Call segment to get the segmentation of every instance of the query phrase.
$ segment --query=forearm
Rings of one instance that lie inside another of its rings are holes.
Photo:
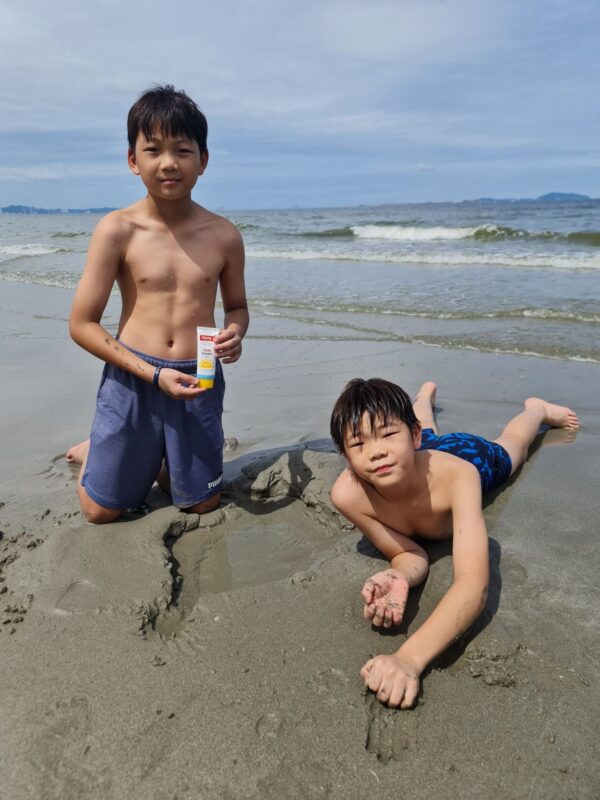
[[[242,306],[229,309],[225,312],[224,319],[224,328],[227,330],[234,330],[242,340],[245,335],[249,325],[249,314],[247,306]]]
[[[69,329],[72,339],[80,346],[103,361],[113,364],[136,375],[150,384],[153,379],[155,368],[150,364],[126,348],[112,336],[108,332],[104,327],[95,321],[75,322],[71,319]]]
[[[464,578],[454,582],[428,619],[401,647],[399,652],[413,663],[420,673],[438,655],[442,652],[473,623],[485,606],[487,594],[487,584],[481,581]]]
[[[391,567],[401,573],[407,581],[410,588],[414,587],[422,583],[425,579],[428,573],[429,565],[427,556],[425,552],[420,552],[406,551],[393,557],[390,562]]]

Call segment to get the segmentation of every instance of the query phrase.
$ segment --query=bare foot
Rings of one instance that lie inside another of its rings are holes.
[[[413,403],[413,409],[416,416],[420,423],[422,428],[431,428],[436,434],[439,432],[436,424],[434,411],[437,389],[436,383],[430,381],[423,383],[418,392]]]
[[[75,445],[68,450],[66,454],[66,460],[71,463],[79,464],[82,465],[89,449],[90,440],[89,439]]]
[[[526,399],[524,405],[529,410],[534,410],[543,413],[543,423],[547,424],[553,427],[562,428],[569,430],[577,430],[579,427],[579,421],[576,413],[567,407],[554,404],[547,402],[540,398],[533,397]]]
[[[365,604],[363,612],[365,618],[371,621],[374,626],[388,628],[401,622],[404,612],[409,589],[408,581],[402,573],[395,569],[390,568],[374,574],[365,584],[361,592]]]
[[[428,401],[433,411],[435,405],[437,390],[437,385],[432,381],[427,381],[422,384],[415,399],[420,400]]]

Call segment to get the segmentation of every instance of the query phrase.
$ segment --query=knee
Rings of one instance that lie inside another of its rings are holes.
[[[220,503],[221,493],[217,493],[206,500],[200,502],[193,506],[185,509],[185,511],[201,514],[209,512],[216,509]]]
[[[94,508],[86,507],[82,507],[82,510],[88,522],[98,525],[113,522],[121,516],[122,512],[123,511],[108,509],[98,506]]]
[[[104,524],[112,522],[119,518],[123,512],[122,510],[108,509],[96,503],[90,498],[81,486],[79,489],[79,497],[82,511],[88,522],[95,524]]]

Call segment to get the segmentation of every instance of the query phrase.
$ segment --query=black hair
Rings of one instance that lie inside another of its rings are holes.
[[[359,434],[364,414],[368,415],[372,431],[378,422],[387,425],[396,421],[404,422],[414,435],[420,431],[421,426],[414,412],[410,398],[402,388],[395,384],[380,378],[365,379],[355,378],[347,384],[335,404],[331,417],[330,428],[331,436],[340,453],[344,453],[345,437],[349,430],[353,437]]]
[[[127,126],[129,148],[134,151],[139,132],[141,132],[147,140],[151,139],[153,132],[158,128],[163,135],[180,136],[197,141],[201,153],[206,152],[208,127],[206,118],[193,100],[184,91],[178,91],[171,85],[155,87],[144,92],[133,105],[128,113]]]

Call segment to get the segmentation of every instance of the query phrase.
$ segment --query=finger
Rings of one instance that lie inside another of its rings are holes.
[[[386,606],[383,617],[383,628],[390,628],[394,624],[393,617],[393,610]]]
[[[380,598],[384,596],[385,592],[385,586],[377,580],[373,580],[373,591],[375,598]]]
[[[404,698],[401,704],[401,708],[409,708],[413,706],[417,698],[419,687],[419,683],[413,679],[411,679],[406,689],[404,694]]]
[[[368,580],[364,585],[361,591],[361,595],[366,603],[370,604],[373,600],[373,593],[374,585],[372,581]]]
[[[392,619],[393,625],[398,625],[402,620],[402,610],[398,608],[394,608],[392,611]]]
[[[360,671],[360,675],[362,679],[366,681],[373,664],[373,659],[369,659],[363,666]]]
[[[377,691],[377,698],[380,702],[385,703],[389,701],[391,693],[388,686],[386,681],[382,681]]]
[[[364,618],[368,620],[372,620],[375,615],[376,611],[376,606],[373,604],[366,604],[363,610],[363,614]]]
[[[381,605],[376,603],[375,606],[375,612],[372,620],[372,624],[376,626],[380,626],[383,624],[384,614],[384,609]]]
[[[390,696],[388,700],[388,705],[396,708],[400,706],[405,693],[406,688],[404,682],[400,681],[395,681]]]
[[[382,678],[379,670],[376,664],[369,670],[365,682],[368,688],[377,693],[380,690],[382,682]]]

